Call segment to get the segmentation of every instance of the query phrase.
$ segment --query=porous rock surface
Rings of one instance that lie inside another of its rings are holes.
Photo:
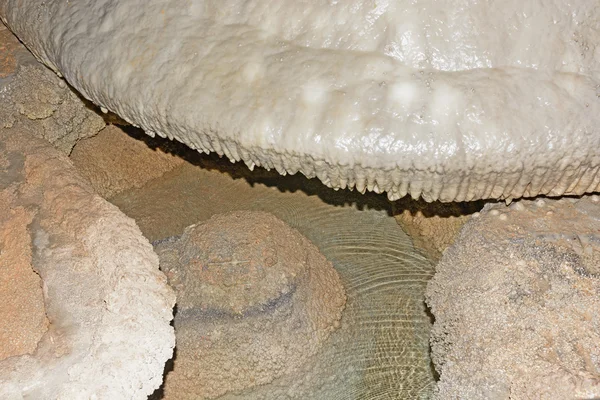
[[[206,222],[188,227],[180,238],[171,238],[156,245],[162,268],[176,292],[178,301],[175,323],[177,334],[177,350],[172,371],[167,374],[164,389],[166,399],[194,399],[215,398],[225,393],[268,383],[284,374],[290,374],[314,355],[333,330],[338,327],[345,301],[344,290],[338,274],[330,263],[309,240],[270,213],[256,211],[243,211],[216,215]]]
[[[427,289],[427,301],[435,318],[431,341],[433,362],[440,375],[437,397],[441,399],[592,399],[600,397],[600,222],[600,197],[577,199],[520,201],[509,207],[488,204],[477,218],[472,218],[464,227],[456,243],[446,251]]]
[[[78,140],[92,136],[105,127],[104,119],[90,108],[90,104],[79,97],[66,83],[50,70],[35,59],[32,55],[4,25],[0,23],[0,130],[13,128],[13,133],[25,131],[34,136],[46,139],[64,154],[68,154]]]
[[[27,353],[0,360],[0,399],[145,399],[161,384],[164,363],[171,357],[175,339],[170,323],[175,298],[158,266],[158,258],[133,221],[97,195],[74,169],[68,159],[45,141],[13,127],[9,130],[0,130],[0,200],[3,212],[0,218],[1,227],[12,224],[13,237],[0,236],[2,273],[7,272],[5,262],[22,261],[38,274],[43,291],[23,291],[14,294],[43,300],[43,304],[31,310],[26,308],[12,311],[30,312],[33,320],[40,324],[40,307],[47,320],[43,335],[36,338],[37,345],[27,349]],[[13,254],[21,248],[21,254]]]
[[[332,187],[386,192],[391,199],[422,196],[425,200],[458,201],[484,198],[507,199],[540,195],[583,194],[599,187],[600,68],[599,7],[591,0],[556,1],[516,0],[329,1],[205,0],[126,0],[44,1],[0,0],[0,17],[41,60],[56,71],[88,99],[154,135],[169,136],[201,151],[222,153],[233,160],[243,160],[251,169],[256,165],[277,169],[281,174],[301,172]]]
[[[181,164],[185,161],[163,147],[164,143],[158,144],[151,138],[145,135],[142,141],[137,131],[131,131],[131,135],[125,132],[121,127],[114,125],[109,125],[93,137],[78,142],[73,149],[70,158],[80,174],[84,176],[91,184],[96,192],[105,198],[109,198],[126,189],[139,188],[151,180],[161,176],[166,172]]]

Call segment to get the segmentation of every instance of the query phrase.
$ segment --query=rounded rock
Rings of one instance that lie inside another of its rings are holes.
[[[408,195],[428,201],[469,201],[477,199],[514,199],[522,197],[574,195],[599,191],[597,149],[600,145],[599,59],[595,45],[600,39],[595,22],[600,19],[600,8],[591,0],[543,3],[539,1],[398,1],[376,2],[366,0],[305,2],[282,0],[276,4],[263,0],[229,0],[218,7],[213,2],[150,0],[98,0],[26,2],[19,0],[0,0],[0,18],[48,66],[59,73],[86,98],[152,135],[174,138],[201,152],[214,152],[234,160],[288,174],[300,172],[331,187],[386,192],[391,201]]]
[[[504,215],[507,219],[501,222],[489,212],[469,221],[464,227],[454,245],[447,250],[436,268],[436,274],[428,284],[426,298],[435,319],[431,337],[432,359],[440,378],[438,385],[438,398],[489,399],[493,398],[538,399],[590,399],[600,397],[600,385],[597,372],[600,368],[600,298],[600,275],[597,267],[600,263],[600,206],[584,196],[579,202],[544,200],[544,207],[539,207],[541,200],[522,200],[523,211],[508,210]]]
[[[174,368],[167,376],[165,386],[165,399],[214,398],[225,393],[271,382],[275,378],[292,372],[314,355],[332,331],[338,327],[345,301],[344,289],[337,273],[331,264],[308,239],[269,213],[244,211],[218,215],[205,222],[187,227],[181,237],[169,239],[157,244],[155,248],[161,260],[161,266],[177,294],[178,302],[175,324],[178,340],[177,355]]]

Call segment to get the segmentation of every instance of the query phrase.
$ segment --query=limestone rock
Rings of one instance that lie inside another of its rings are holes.
[[[538,0],[473,1],[467,0],[374,1],[370,0],[327,1],[207,0],[48,0],[44,1],[0,0],[0,17],[43,62],[66,78],[84,97],[148,132],[183,142],[193,149],[225,155],[231,160],[243,160],[251,169],[260,165],[284,174],[302,173],[331,187],[386,192],[392,201],[407,195],[446,202],[589,193],[599,189],[600,105],[600,32],[597,27],[600,11],[595,1],[583,0],[542,2]]]
[[[40,278],[19,285],[26,289],[13,294],[30,298],[13,299],[16,309],[11,311],[26,313],[13,321],[17,326],[20,319],[31,315],[33,325],[44,325],[27,347],[0,362],[0,399],[116,399],[120,398],[145,399],[161,384],[164,364],[171,356],[175,337],[170,322],[175,298],[158,266],[158,258],[133,221],[97,195],[73,167],[69,160],[45,141],[34,137],[16,127],[10,130],[0,130],[0,202],[3,212],[0,218],[0,247],[0,263],[3,275],[18,267],[23,270],[32,269]],[[29,301],[36,306],[32,307],[17,306]],[[15,235],[5,237],[6,228]],[[6,265],[5,262],[18,262],[22,265]],[[31,327],[19,326],[20,331]],[[12,288],[2,287],[0,292]],[[39,279],[43,289],[40,293]]]
[[[0,25],[0,129],[14,128],[13,133],[25,131],[34,136],[46,139],[63,153],[68,155],[78,140],[94,135],[106,125],[102,117],[91,109],[92,105],[84,100],[61,79],[34,58],[31,54],[4,25]]]
[[[592,399],[600,396],[600,198],[594,197],[579,199],[520,201],[508,207],[488,204],[477,218],[472,218],[464,227],[456,243],[446,251],[427,290],[427,301],[435,318],[431,341],[433,361],[439,374],[438,399],[552,399]]]
[[[270,213],[245,211],[216,215],[206,222],[188,227],[180,238],[161,242],[156,246],[163,268],[177,294],[178,302],[175,324],[177,335],[177,351],[173,370],[166,376],[165,393],[167,399],[194,399],[215,398],[225,393],[268,383],[284,374],[291,374],[316,353],[332,331],[338,327],[346,297],[338,274],[330,263],[309,240]]]
[[[78,170],[84,177],[88,179],[98,194],[105,198],[109,198],[126,189],[139,188],[151,180],[160,176],[166,172],[183,163],[182,159],[171,153],[162,146],[152,146],[154,142],[151,138],[145,135],[142,139],[133,130],[131,136],[118,126],[109,125],[94,137],[79,141],[73,150],[70,157]]]

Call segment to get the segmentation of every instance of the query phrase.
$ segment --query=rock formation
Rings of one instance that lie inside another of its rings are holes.
[[[248,167],[262,166],[286,174],[303,173],[332,187],[385,192],[392,201],[408,194],[429,201],[512,200],[519,197],[577,195],[598,191],[600,163],[600,86],[599,7],[589,0],[543,3],[535,0],[379,2],[361,0],[308,2],[252,0],[248,1],[84,0],[76,2],[0,0],[0,17],[37,57],[103,111],[113,111],[150,134],[178,140],[195,149],[244,161]],[[588,199],[576,203],[551,203],[546,214],[525,201],[506,214],[497,206],[490,206],[466,227],[458,243],[447,252],[440,265],[440,275],[431,283],[428,300],[437,319],[432,343],[436,366],[441,374],[439,396],[476,398],[597,396],[597,303],[589,293],[596,293],[594,217]],[[66,92],[47,91],[42,84],[41,99],[13,96],[24,121],[61,114],[57,104],[66,103]],[[446,234],[430,247],[436,258],[461,222],[446,219]],[[591,239],[582,250],[562,238],[572,234]],[[417,231],[430,231],[429,223],[404,215]],[[67,143],[82,135],[71,128],[81,124],[67,121]],[[72,146],[49,137],[66,151]],[[0,65],[12,65],[10,57],[0,58]],[[569,218],[581,222],[581,228],[569,225]],[[43,332],[43,318],[32,324]],[[557,224],[545,232],[547,220]]]
[[[600,108],[598,67],[600,35],[595,24],[600,18],[600,9],[589,0],[541,4],[538,0],[478,1],[324,1],[300,3],[295,0],[271,1],[105,0],[25,2],[21,0],[0,0],[0,17],[40,60],[60,74],[86,98],[150,133],[178,140],[197,150],[222,154],[233,160],[243,160],[250,168],[259,165],[287,174],[299,173],[318,178],[330,187],[387,192],[390,199],[422,196],[425,200],[460,201],[485,198],[508,199],[541,195],[583,194],[598,189]]]
[[[0,236],[0,298],[3,302],[0,311],[2,321],[0,355],[0,399],[46,399],[119,398],[146,399],[161,383],[164,364],[171,356],[174,345],[174,332],[170,324],[175,297],[164,276],[158,269],[158,259],[134,222],[93,192],[90,186],[77,173],[68,159],[44,140],[33,137],[24,130],[0,130]]]
[[[165,149],[153,145],[153,139],[146,136],[142,142],[139,137],[127,134],[121,127],[114,125],[109,125],[95,136],[86,140],[79,141],[72,151],[70,158],[81,175],[91,183],[95,191],[105,198],[110,198],[124,190],[139,187],[183,163],[183,159]],[[135,130],[133,135],[139,134],[139,130]]]
[[[233,211],[262,211],[275,215],[311,241],[335,267],[343,283],[347,298],[339,329],[332,333],[312,358],[290,375],[283,375],[267,385],[255,386],[239,392],[225,394],[219,400],[325,399],[332,400],[365,399],[388,397],[429,399],[435,385],[435,380],[429,357],[430,318],[423,303],[425,286],[435,267],[413,248],[410,239],[391,216],[390,204],[384,196],[330,190],[317,181],[298,176],[284,177],[262,170],[248,171],[244,165],[232,164],[212,156],[201,156],[197,166],[187,162],[140,188],[127,190],[115,196],[112,201],[137,221],[143,233],[154,241],[181,234],[190,221],[208,221],[212,216]]]
[[[444,399],[592,399],[600,396],[600,200],[595,196],[578,199],[519,201],[508,208],[502,205],[487,205],[481,213],[466,224],[455,244],[446,251],[427,290],[427,301],[435,317],[431,340],[433,361],[440,376],[437,398]]]
[[[33,212],[22,205],[16,205],[4,186],[7,182],[1,182],[0,187],[0,210],[5,210],[0,216],[0,322],[0,360],[13,356],[17,356],[34,352],[43,334],[47,331],[48,323],[45,312],[41,279],[32,268],[32,253],[30,236],[27,227],[32,222]],[[0,155],[0,171],[6,172],[6,166],[10,161]],[[12,162],[19,162],[13,158]]]
[[[310,241],[270,213],[255,212],[236,212],[213,216],[209,221],[188,227],[181,237],[160,242],[156,247],[161,265],[177,295],[177,312],[175,318],[175,326],[178,336],[174,369],[166,377],[165,389],[166,399],[213,399],[225,393],[268,383],[284,374],[291,374],[319,350],[323,342],[339,324],[345,301],[344,290],[337,273],[331,264]]]
[[[91,109],[91,104],[81,99],[65,82],[37,61],[4,25],[0,24],[0,92],[2,97],[0,111],[0,129],[14,128],[13,134],[24,131],[31,135],[46,139],[64,154],[69,154],[71,150],[78,140],[92,136],[105,127],[104,119]]]

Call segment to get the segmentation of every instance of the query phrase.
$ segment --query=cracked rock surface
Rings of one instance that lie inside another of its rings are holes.
[[[177,312],[175,316],[175,326],[177,333],[177,349],[173,370],[166,375],[164,399],[194,399],[215,398],[226,393],[269,383],[284,374],[291,374],[315,354],[328,337],[339,325],[345,302],[345,293],[338,274],[332,265],[309,240],[270,213],[255,211],[237,211],[213,216],[210,220],[188,227],[180,238],[172,238],[157,243],[156,249],[161,261],[161,265],[177,295]]]
[[[592,399],[600,397],[600,261],[600,198],[594,196],[578,199],[520,201],[510,206],[488,204],[481,213],[466,224],[455,244],[446,251],[427,289],[427,301],[435,317],[431,340],[433,361],[440,376],[437,397],[441,399],[460,398],[473,399]]]
[[[97,195],[76,171],[68,159],[44,140],[33,137],[26,131],[15,127],[10,130],[0,130],[0,203],[4,212],[0,217],[0,265],[3,274],[17,271],[16,278],[22,279],[35,270],[34,282],[20,286],[31,290],[23,290],[13,295],[30,297],[11,299],[17,302],[38,302],[34,308],[21,307],[11,311],[29,313],[32,323],[43,325],[32,344],[13,356],[0,360],[0,399],[116,399],[120,398],[145,399],[161,384],[164,364],[171,356],[175,338],[170,322],[175,298],[158,266],[158,258],[133,221]],[[24,264],[20,270],[12,264],[19,261]],[[4,235],[8,226],[11,236]],[[0,291],[12,289],[3,285]]]

